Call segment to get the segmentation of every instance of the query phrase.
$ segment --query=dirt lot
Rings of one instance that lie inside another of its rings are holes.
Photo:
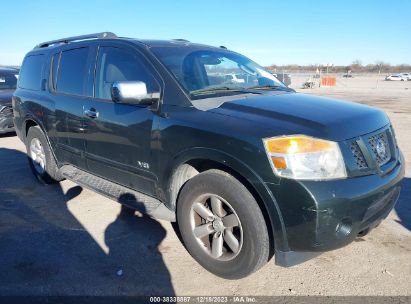
[[[407,168],[401,196],[396,208],[380,226],[365,237],[342,249],[323,254],[315,259],[298,266],[286,269],[275,266],[273,260],[256,274],[238,281],[229,281],[218,278],[206,271],[193,260],[180,243],[170,223],[155,220],[125,211],[116,203],[67,181],[55,186],[40,186],[32,176],[27,164],[24,145],[15,136],[4,136],[0,138],[0,295],[222,295],[411,295],[411,100],[411,83],[380,82],[376,90],[376,76],[337,80],[337,87],[307,90],[303,92],[351,100],[379,107],[387,111],[396,129],[398,140],[406,158]],[[304,77],[292,79],[297,88]]]

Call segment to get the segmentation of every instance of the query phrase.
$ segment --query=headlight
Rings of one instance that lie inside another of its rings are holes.
[[[274,173],[281,177],[297,179],[309,179],[316,180],[346,178],[347,175],[343,158],[339,147],[336,142],[323,140],[301,135],[294,135],[292,136],[286,136],[263,139],[267,155],[271,164]]]

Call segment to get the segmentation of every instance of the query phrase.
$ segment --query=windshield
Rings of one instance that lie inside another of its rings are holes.
[[[9,71],[1,71],[0,69],[0,90],[15,90],[16,88],[18,76],[18,74],[17,72]]]
[[[194,98],[201,98],[200,96],[215,93],[217,90],[219,94],[233,94],[233,92],[242,93],[250,89],[277,88],[286,88],[279,80],[260,66],[246,57],[236,53],[224,50],[189,47],[153,47],[152,51],[175,77],[178,81],[190,94]]]

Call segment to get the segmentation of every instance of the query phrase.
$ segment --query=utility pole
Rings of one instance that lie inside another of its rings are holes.
[[[378,79],[377,77],[376,88],[375,86],[376,90],[378,88],[379,80],[380,77],[382,64],[377,65],[379,66]]]
[[[329,63],[327,63],[326,74],[326,85],[328,88],[329,84]]]
[[[322,66],[320,66],[319,75],[319,79],[318,77],[319,83],[319,87],[321,87],[321,78]]]

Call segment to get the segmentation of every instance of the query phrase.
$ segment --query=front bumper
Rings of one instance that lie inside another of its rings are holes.
[[[382,176],[377,174],[339,180],[327,181],[298,181],[286,179],[282,179],[279,185],[267,184],[277,201],[283,221],[288,248],[276,250],[276,263],[283,266],[290,266],[308,259],[324,251],[333,250],[344,246],[350,243],[359,235],[363,235],[376,226],[391,212],[399,196],[401,181],[404,175],[404,159],[400,153],[400,158],[396,166],[388,173]]]

